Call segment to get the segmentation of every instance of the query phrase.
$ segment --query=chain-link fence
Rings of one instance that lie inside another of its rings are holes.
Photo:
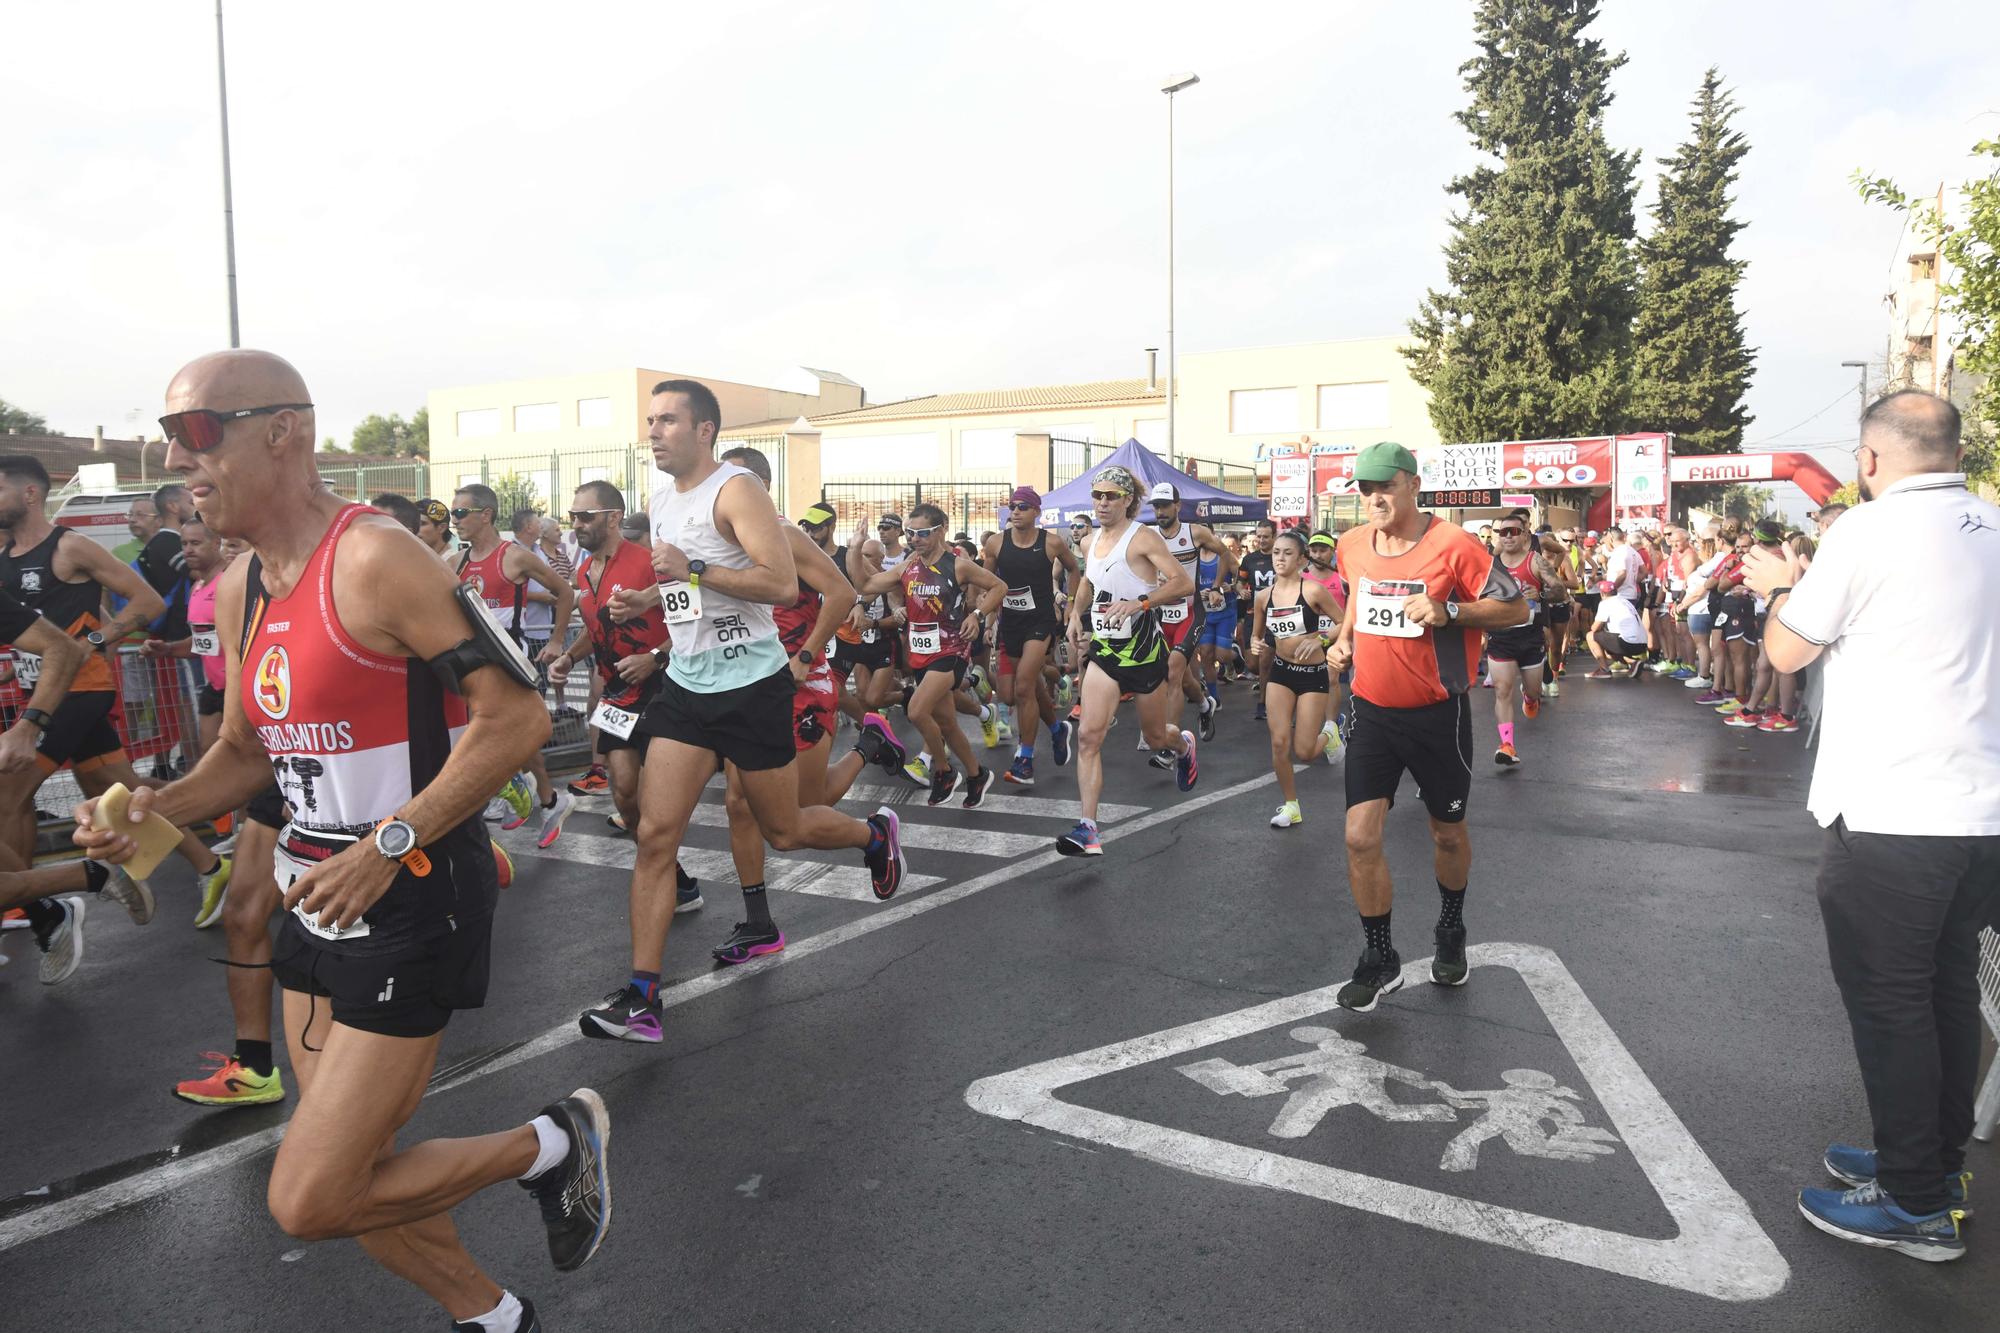
[[[910,511],[920,503],[935,504],[947,514],[947,525],[953,533],[966,532],[976,540],[985,532],[1002,527],[1002,510],[1013,488],[1004,482],[905,482],[828,482],[821,487],[821,502],[836,514],[835,531],[839,540],[847,541],[858,528],[873,534],[875,522],[885,513],[894,513],[910,524]]]

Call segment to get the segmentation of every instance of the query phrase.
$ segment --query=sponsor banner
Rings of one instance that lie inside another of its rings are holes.
[[[1511,490],[1596,488],[1609,485],[1611,479],[1612,451],[1610,438],[1510,443],[1504,446],[1505,454],[1500,484]]]
[[[1670,479],[1676,483],[1732,483],[1773,480],[1774,476],[1774,459],[1772,454],[1749,454],[1745,455],[1698,455],[1676,456],[1668,459]]]
[[[1651,508],[1665,503],[1667,482],[1666,437],[1662,435],[1619,436],[1616,441],[1616,481],[1614,506]]]
[[[1274,518],[1303,518],[1309,514],[1313,484],[1314,459],[1303,456],[1273,457],[1271,465],[1270,515]]]
[[[1314,490],[1318,495],[1343,496],[1355,494],[1357,489],[1353,474],[1354,465],[1358,450],[1352,447],[1320,446],[1313,451]]]
[[[1502,494],[1499,501],[1501,508],[1532,508],[1536,502],[1535,497],[1529,494]]]
[[[1423,491],[1498,490],[1502,483],[1504,445],[1499,443],[1447,445],[1427,447],[1417,451]]]

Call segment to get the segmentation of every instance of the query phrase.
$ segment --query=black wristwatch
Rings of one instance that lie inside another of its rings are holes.
[[[706,569],[706,562],[699,559],[689,559],[688,564],[688,577],[687,582],[692,586],[698,586],[699,580]]]
[[[84,636],[85,642],[94,648],[102,648],[107,641],[105,637],[100,631],[93,629]]]
[[[665,647],[657,647],[651,651],[651,656],[658,668],[665,668],[667,661],[667,651]]]
[[[1792,586],[1776,587],[1770,593],[1767,598],[1767,602],[1775,599],[1780,596],[1785,596],[1791,594],[1793,590]]]
[[[30,707],[22,710],[18,715],[19,720],[32,723],[45,733],[48,729],[53,717],[46,711],[38,708]]]
[[[815,655],[808,649],[802,649],[795,654],[795,658],[799,663],[809,666],[815,661]]]

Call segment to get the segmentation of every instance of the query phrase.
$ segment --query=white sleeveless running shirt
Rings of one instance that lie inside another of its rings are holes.
[[[771,606],[726,595],[706,585],[699,588],[699,614],[676,620],[671,594],[685,585],[661,585],[672,647],[666,673],[680,686],[696,693],[712,694],[747,686],[785,669],[785,653],[776,629]],[[741,570],[752,563],[741,547],[721,536],[714,522],[714,503],[723,485],[736,476],[756,478],[743,467],[724,462],[705,480],[686,492],[679,491],[671,478],[653,488],[650,508],[654,541],[676,545],[691,560],[700,560],[710,567]]]

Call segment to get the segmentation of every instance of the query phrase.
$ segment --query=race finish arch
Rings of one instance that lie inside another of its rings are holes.
[[[1587,491],[1592,495],[1583,518],[1584,527],[1600,529],[1613,525],[1656,530],[1669,516],[1672,485],[1700,485],[1779,480],[1795,482],[1817,503],[1825,503],[1840,483],[1808,455],[1790,452],[1673,456],[1671,435],[1657,431],[1611,436],[1428,446],[1415,450],[1421,473],[1420,504],[1429,509],[1454,511],[1459,519],[1534,504],[1540,491]],[[1347,508],[1356,492],[1352,469],[1360,444],[1273,445],[1268,462],[1272,518],[1281,521],[1316,521],[1333,508]]]

